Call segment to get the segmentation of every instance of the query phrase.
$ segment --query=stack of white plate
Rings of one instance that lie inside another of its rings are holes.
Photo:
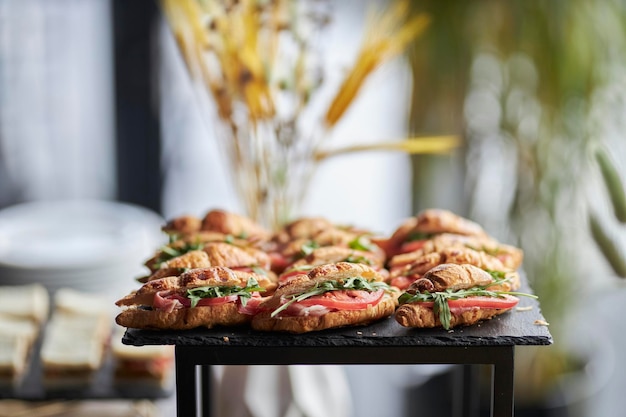
[[[164,222],[160,216],[149,210],[137,206],[107,201],[42,201],[22,204],[0,210],[0,285],[14,285],[41,283],[52,292],[64,287],[116,297],[138,286],[136,278],[147,272],[143,264],[166,239],[160,229]]]

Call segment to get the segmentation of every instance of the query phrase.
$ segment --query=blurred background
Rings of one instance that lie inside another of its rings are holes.
[[[539,299],[555,341],[554,347],[516,348],[516,406],[520,415],[593,416],[621,416],[626,403],[619,387],[626,386],[625,340],[621,318],[626,292],[622,278],[626,276],[624,219],[620,214],[620,192],[626,169],[626,2],[619,0],[437,2],[424,0],[411,2],[411,13],[427,13],[431,19],[428,28],[403,54],[374,73],[340,123],[326,140],[330,147],[395,140],[417,135],[452,134],[462,137],[463,145],[447,155],[410,155],[395,152],[362,152],[329,159],[318,166],[300,214],[325,216],[339,223],[351,223],[389,234],[405,218],[428,206],[446,208],[475,220],[498,239],[525,249],[524,270]],[[0,209],[29,201],[102,200],[133,204],[163,219],[185,214],[201,215],[212,208],[243,211],[210,125],[163,13],[155,0],[0,0]],[[333,21],[319,39],[331,87],[349,67],[359,47],[369,8],[389,3],[352,1],[328,3]],[[435,371],[430,384],[422,384],[432,373],[391,367],[385,381],[398,402],[397,415],[423,415],[429,388],[440,386],[443,399],[437,410],[446,410],[446,370]],[[371,404],[355,404],[355,415],[375,415]],[[158,244],[152,236],[145,245]]]

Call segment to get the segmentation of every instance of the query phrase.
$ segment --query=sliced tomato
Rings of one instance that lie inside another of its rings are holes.
[[[428,240],[424,239],[425,240],[418,240],[406,242],[401,245],[400,249],[400,253],[407,253],[416,251],[422,248]]]
[[[462,309],[475,307],[489,309],[506,309],[514,307],[519,303],[519,299],[516,297],[508,295],[504,295],[501,297],[485,297],[483,296],[469,297],[453,300],[448,300],[448,304],[451,309],[456,308],[460,308]],[[434,303],[432,302],[420,302],[420,304],[428,307],[432,307]]]
[[[384,295],[384,290],[370,292],[362,290],[341,290],[329,291],[321,295],[308,298],[297,303],[303,306],[321,305],[330,309],[343,310],[359,310],[378,304]]]
[[[212,306],[225,304],[230,302],[234,302],[237,301],[238,297],[237,295],[229,295],[231,296],[220,297],[204,298],[199,300],[197,306]]]

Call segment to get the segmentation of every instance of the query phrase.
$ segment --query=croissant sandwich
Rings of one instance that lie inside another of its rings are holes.
[[[396,295],[373,268],[363,264],[341,262],[334,264],[321,265],[312,269],[306,274],[299,275],[287,281],[276,290],[272,297],[262,303],[251,324],[254,329],[266,331],[283,331],[295,333],[301,333],[339,327],[366,324],[392,315],[397,305]]]
[[[511,291],[519,280],[516,272],[500,273],[491,273],[469,264],[441,264],[431,269],[420,278],[411,284],[405,293],[399,296],[400,306],[396,312],[395,318],[398,323],[406,327],[426,328],[441,327],[448,329],[461,325],[472,325],[481,320],[491,319],[512,309],[519,303],[518,295],[535,296]]]
[[[241,325],[249,322],[262,298],[261,293],[275,290],[276,283],[265,275],[257,274],[253,272],[238,271],[222,266],[194,269],[177,276],[167,277],[150,281],[134,292],[117,301],[116,305],[127,308],[116,317],[116,323],[125,327],[147,329],[188,329],[198,327],[211,328],[215,326]]]

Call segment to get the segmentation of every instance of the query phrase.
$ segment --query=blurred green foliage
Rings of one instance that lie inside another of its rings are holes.
[[[575,330],[568,326],[567,316],[585,302],[580,292],[602,284],[604,278],[613,283],[624,263],[623,225],[611,205],[619,204],[623,188],[626,122],[626,2],[615,0],[523,0],[509,1],[485,0],[467,2],[426,0],[412,3],[416,12],[427,11],[432,17],[431,29],[408,54],[414,75],[411,134],[435,132],[461,133],[465,141],[463,153],[452,157],[414,156],[415,211],[433,204],[432,195],[454,193],[447,201],[460,200],[459,208],[503,241],[521,246],[525,252],[524,268],[535,292],[539,295],[543,313],[550,323],[556,349],[563,348],[561,337]],[[611,165],[608,180],[605,169],[595,155],[599,147],[606,150]],[[441,187],[452,182],[439,178],[446,175],[457,175],[456,186]],[[545,374],[535,373],[533,382],[548,380]],[[538,382],[536,390],[544,390],[545,384]],[[547,363],[534,357],[532,362]],[[551,369],[555,374],[565,369]]]

